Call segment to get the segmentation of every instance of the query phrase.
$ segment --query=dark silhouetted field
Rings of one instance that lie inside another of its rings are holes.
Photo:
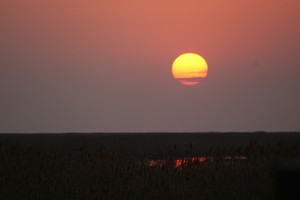
[[[104,146],[133,155],[142,156],[145,154],[151,155],[155,157],[160,156],[161,152],[165,152],[171,149],[177,143],[177,153],[185,153],[191,142],[193,145],[194,153],[199,153],[200,155],[207,152],[211,148],[219,146],[228,147],[239,147],[247,145],[252,141],[256,141],[262,144],[275,144],[281,142],[289,145],[290,144],[300,143],[300,133],[290,132],[292,133],[276,133],[254,132],[252,133],[77,133],[55,134],[0,134],[0,140],[10,143],[19,143],[23,145],[40,145],[50,147],[55,147],[78,148],[87,145],[92,148],[96,148],[100,146]]]
[[[285,199],[292,194],[297,195],[297,189],[291,184],[290,180],[299,178],[300,154],[300,133],[260,133],[156,133],[132,134],[128,133],[112,134],[6,134],[0,135],[0,199],[173,199],[209,199],[213,200],[222,199]],[[203,162],[187,162],[179,168],[174,166],[174,161],[179,158],[201,156],[209,158]],[[149,159],[159,159],[164,161],[164,165],[150,166]],[[230,156],[235,156],[248,158],[231,161],[225,160]]]

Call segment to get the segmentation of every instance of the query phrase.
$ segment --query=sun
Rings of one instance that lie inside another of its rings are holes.
[[[187,85],[195,85],[201,82],[202,80],[203,79],[207,77],[208,70],[208,66],[205,60],[200,55],[193,53],[186,53],[177,57],[173,63],[172,67],[172,71],[173,77],[177,80],[182,84]]]

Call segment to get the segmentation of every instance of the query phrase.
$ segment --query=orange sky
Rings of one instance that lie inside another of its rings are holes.
[[[141,1],[55,0],[51,1],[29,0],[0,1],[0,90],[1,94],[0,107],[0,132],[46,132],[83,131],[248,131],[263,130],[272,131],[295,130],[299,128],[300,110],[299,106],[300,76],[300,24],[300,0],[285,0],[263,1],[259,0],[245,1],[235,0],[179,1],[175,0]],[[198,53],[206,59],[209,67],[209,74],[205,82],[193,87],[181,86],[172,78],[171,69],[172,63],[177,56],[186,52]]]

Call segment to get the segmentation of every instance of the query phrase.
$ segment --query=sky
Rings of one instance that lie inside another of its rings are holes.
[[[300,1],[296,0],[166,0],[118,0],[105,1],[93,0],[53,0],[49,1],[31,0],[0,0],[0,133],[94,132],[195,132],[218,131],[222,132],[253,131],[297,131],[300,125]],[[171,69],[173,61],[180,55],[187,52],[198,53],[208,62],[208,77],[199,84],[192,86],[183,85],[173,78]]]

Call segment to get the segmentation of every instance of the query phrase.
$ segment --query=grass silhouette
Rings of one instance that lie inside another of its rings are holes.
[[[299,166],[300,160],[300,144],[286,145],[282,143],[270,145],[262,145],[254,141],[246,146],[237,148],[226,148],[219,146],[211,149],[206,156],[210,158],[202,162],[187,162],[180,168],[174,167],[174,161],[179,158],[176,152],[177,144],[169,151],[161,155],[160,159],[167,161],[164,165],[156,166],[149,166],[147,155],[143,158],[132,155],[101,146],[95,148],[85,145],[79,148],[54,147],[39,145],[25,145],[4,141],[0,142],[0,199],[7,199],[173,199],[265,199],[276,199],[276,180],[277,170],[289,166]],[[247,159],[230,162],[224,158],[229,155],[243,156]],[[186,157],[192,156],[192,143],[187,150]]]

